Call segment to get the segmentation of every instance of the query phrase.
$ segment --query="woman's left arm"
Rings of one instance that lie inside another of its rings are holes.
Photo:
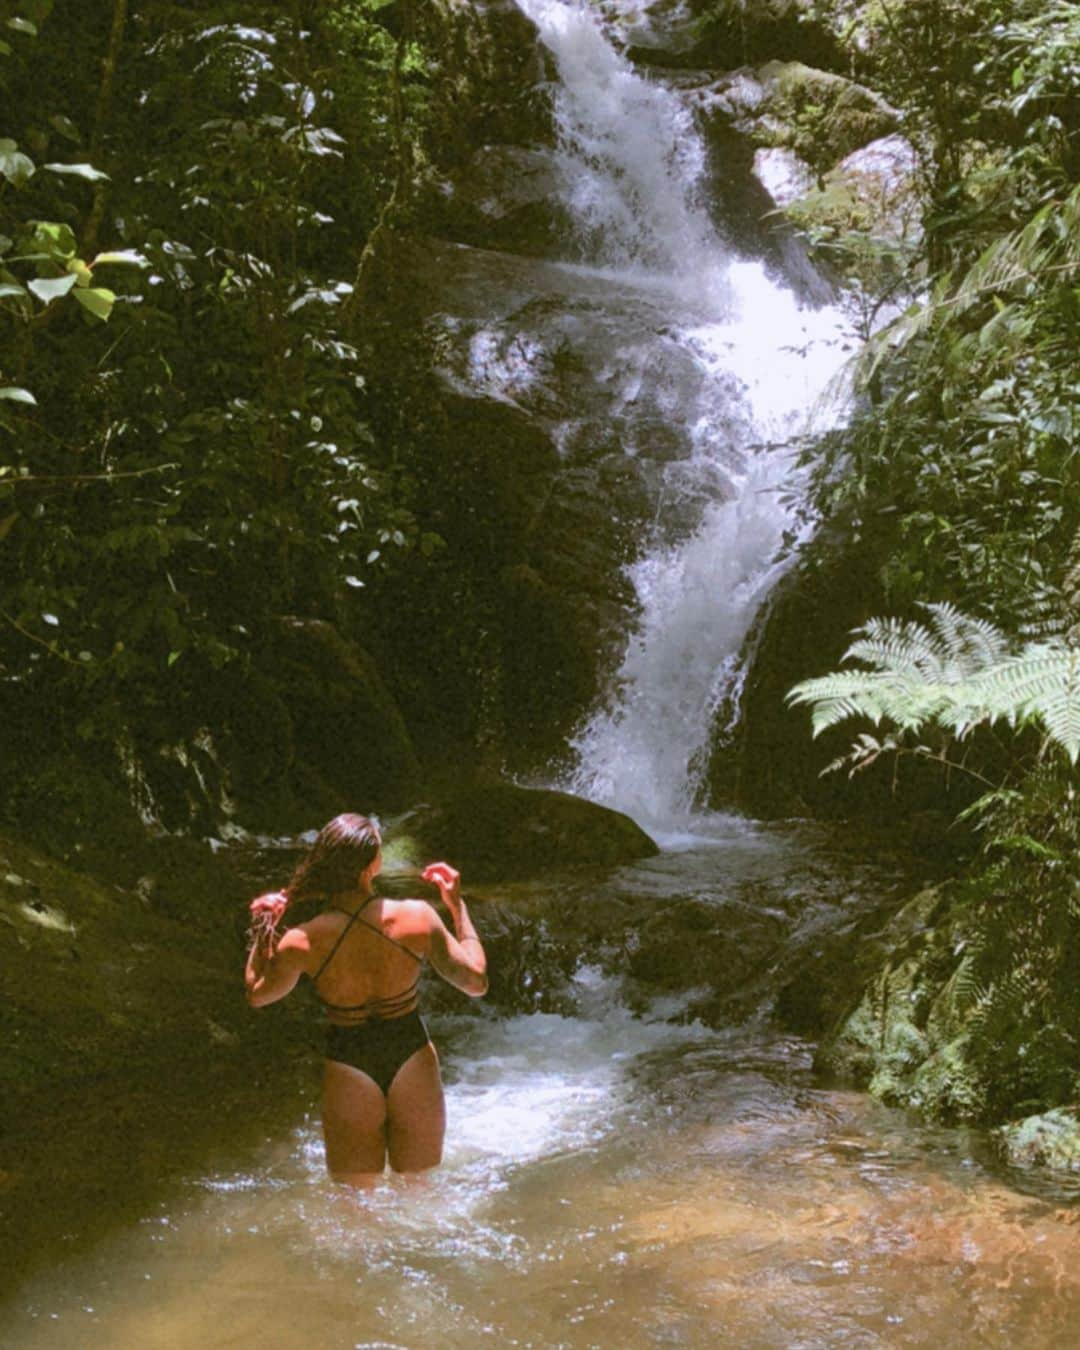
[[[287,930],[274,949],[270,949],[261,937],[254,942],[248,956],[245,972],[246,997],[250,1006],[258,1008],[279,1000],[291,992],[304,971],[310,951],[310,943],[307,935],[301,928]]]

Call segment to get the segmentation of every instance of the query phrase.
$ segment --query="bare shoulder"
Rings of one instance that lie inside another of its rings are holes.
[[[309,955],[312,949],[311,935],[309,931],[310,925],[306,924],[287,929],[278,941],[276,949],[278,953],[286,952],[301,956]]]
[[[394,902],[394,916],[403,931],[420,935],[428,935],[439,921],[436,911],[426,901],[415,899],[407,899]]]

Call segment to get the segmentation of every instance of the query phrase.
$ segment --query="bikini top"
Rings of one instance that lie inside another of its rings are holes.
[[[416,997],[420,980],[419,969],[416,977],[404,992],[398,995],[369,999],[358,1005],[335,1005],[322,998],[316,989],[316,997],[328,1013],[346,1014],[354,1021],[363,1021],[369,1018],[388,1019],[407,1013]],[[317,983],[354,924],[359,923],[410,956],[421,966],[424,958],[419,956],[404,944],[391,937],[375,925],[360,917],[361,911],[373,901],[369,900],[353,913],[332,906],[329,911],[349,914],[349,920],[311,980],[314,987]]]

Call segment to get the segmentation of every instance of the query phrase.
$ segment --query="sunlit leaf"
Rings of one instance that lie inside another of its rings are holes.
[[[24,388],[18,387],[5,387],[0,389],[0,400],[4,400],[36,406],[36,399],[30,392]]]
[[[67,264],[67,272],[75,276],[77,286],[88,287],[92,284],[93,276],[91,269],[82,258],[71,259]]]
[[[16,283],[6,282],[0,282],[0,299],[4,298],[13,297],[25,298],[27,294],[26,288]]]
[[[74,286],[76,282],[76,277],[73,273],[59,278],[38,278],[31,280],[27,283],[28,289],[39,299],[47,304],[67,294]]]
[[[16,186],[21,186],[37,171],[34,163],[28,156],[18,150],[16,142],[8,138],[1,138],[0,143],[0,177],[6,178]]]
[[[89,312],[102,321],[107,321],[110,317],[116,296],[112,291],[102,288],[78,289],[74,293],[77,301]]]
[[[108,175],[87,163],[72,164],[54,163],[48,163],[41,167],[46,170],[57,174],[75,176],[91,182],[108,181]]]
[[[99,253],[93,260],[90,266],[109,265],[131,266],[141,268],[147,268],[151,265],[143,255],[136,250],[123,250]]]
[[[15,31],[24,33],[33,36],[37,36],[38,30],[35,24],[25,18],[19,17],[12,17],[7,20],[7,27]]]

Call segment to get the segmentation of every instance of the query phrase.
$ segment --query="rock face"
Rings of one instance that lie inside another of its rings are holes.
[[[418,760],[402,715],[372,656],[322,620],[286,618],[277,622],[274,642],[265,659],[266,675],[258,670],[242,678],[224,674],[206,707],[207,716],[222,729],[222,757],[229,767],[227,786],[236,823],[257,829],[292,832],[318,827],[328,818],[345,810],[398,809],[415,798],[421,788]]]
[[[388,869],[419,867],[438,857],[446,856],[476,880],[495,877],[503,880],[532,877],[575,866],[609,867],[657,854],[656,844],[629,817],[561,791],[522,788],[505,782],[469,787],[436,805],[418,807],[390,824],[385,852]]]
[[[795,61],[772,61],[755,70],[741,69],[724,76],[703,94],[703,101],[758,145],[788,148],[818,172],[824,172],[846,156],[877,139],[895,132],[899,115],[880,96],[849,78]]]

